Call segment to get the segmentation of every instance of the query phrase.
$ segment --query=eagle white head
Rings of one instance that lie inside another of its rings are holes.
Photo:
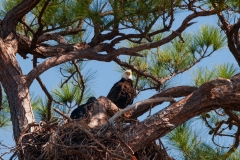
[[[132,71],[131,70],[127,70],[123,72],[122,78],[127,79],[133,80],[132,79]]]

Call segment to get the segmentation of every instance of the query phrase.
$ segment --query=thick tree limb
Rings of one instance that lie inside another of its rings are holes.
[[[148,99],[150,99],[160,97],[171,97],[175,98],[182,97],[186,96],[190,94],[196,90],[197,90],[197,87],[191,86],[176,86],[178,87],[174,87],[160,93],[156,94],[153,96]],[[158,105],[162,104],[162,102],[155,102],[150,105],[144,105],[135,110],[130,118],[136,118],[140,116],[152,108],[153,108]]]
[[[153,96],[150,99],[135,103],[124,109],[116,114],[111,118],[107,121],[111,124],[114,121],[125,112],[132,109],[134,110],[133,114],[143,107],[146,108],[150,108],[151,104],[155,105],[167,100],[170,101],[174,98],[164,98],[163,96],[169,95],[167,96],[173,95],[173,97],[178,97],[187,96],[175,103],[171,103],[170,106],[162,110],[147,118],[143,121],[131,125],[130,129],[124,129],[125,141],[128,146],[135,152],[140,149],[144,146],[151,141],[155,140],[165,135],[170,132],[174,128],[169,127],[169,123],[176,127],[180,125],[190,119],[203,113],[219,108],[227,109],[233,110],[240,111],[240,104],[239,100],[240,96],[240,74],[235,76],[231,80],[227,79],[219,78],[208,82],[204,84],[198,88],[189,86],[183,86],[175,87]],[[106,108],[108,102],[106,100],[105,104],[101,102],[103,108]],[[238,145],[238,139],[235,140],[234,146]],[[109,124],[105,123],[104,127]],[[228,151],[232,153],[232,149]],[[110,106],[113,104],[109,104]]]
[[[240,75],[237,75],[230,80],[221,78],[205,83],[194,92],[181,100],[158,112],[152,116],[146,119],[142,123],[135,124],[134,131],[129,130],[124,133],[128,135],[127,142],[128,140],[129,144],[135,152],[150,141],[152,141],[167,134],[170,130],[164,125],[167,123],[173,124],[174,126],[178,126],[183,123],[192,118],[208,111],[219,108],[225,108],[233,110],[240,110],[240,104],[239,100],[240,96],[239,91],[240,81],[237,81],[237,79],[240,79]]]
[[[64,44],[61,44],[62,47],[59,46],[61,45],[55,46],[56,52],[56,56],[53,57],[46,60],[37,66],[27,74],[27,85],[29,85],[30,86],[33,80],[47,70],[53,67],[68,61],[75,59],[85,59],[103,61],[108,62],[113,60],[116,56],[123,55],[130,55],[130,53],[123,53],[117,52],[114,54],[98,54],[98,53],[101,49],[100,45],[94,48],[87,48],[90,46],[86,45],[80,46],[82,48],[75,51],[71,51],[67,53],[61,51],[64,50]],[[137,54],[134,55],[137,56],[141,56],[143,55]],[[74,47],[79,47],[76,45],[74,45]]]
[[[106,62],[114,60],[117,56],[122,55],[133,55],[140,51],[160,46],[169,42],[178,36],[177,32],[178,33],[179,33],[183,32],[186,28],[190,26],[190,21],[195,18],[197,17],[204,16],[208,16],[216,13],[216,10],[209,10],[211,11],[196,12],[186,17],[181,25],[177,30],[173,32],[168,36],[158,41],[137,46],[138,47],[128,48],[112,49],[112,52],[111,50],[112,46],[109,44],[101,44],[92,48],[87,48],[90,46],[84,46],[79,48],[75,47],[77,46],[73,44],[71,48],[70,45],[65,45],[63,44],[55,46],[48,47],[42,46],[40,46],[36,49],[36,53],[38,53],[45,55],[46,57],[53,54],[54,56],[36,67],[35,69],[28,74],[28,80],[29,80],[28,84],[30,85],[35,78],[48,69],[52,67],[73,59],[78,58],[85,58],[91,60],[95,60],[104,61]],[[105,49],[110,50],[107,55],[99,54],[98,53],[107,50]],[[73,48],[77,48],[74,52]]]

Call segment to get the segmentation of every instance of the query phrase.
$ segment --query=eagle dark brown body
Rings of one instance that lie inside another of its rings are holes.
[[[85,104],[83,104],[79,106],[75,109],[72,112],[70,116],[71,119],[87,118],[92,118],[88,116],[91,116],[91,111],[92,113],[94,103],[98,101],[97,100],[95,97],[90,97]]]
[[[114,84],[107,96],[107,98],[111,100],[117,107],[123,109],[127,107],[128,105],[132,104],[134,99],[136,96],[136,90],[133,88],[132,81],[133,80],[129,79],[122,78],[121,80]]]

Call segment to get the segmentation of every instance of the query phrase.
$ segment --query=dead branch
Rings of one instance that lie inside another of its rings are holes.
[[[169,102],[175,102],[175,100],[173,98],[169,97],[161,97],[159,98],[149,99],[134,103],[135,104],[130,105],[123,109],[119,111],[112,117],[103,125],[103,128],[108,126],[108,125],[113,123],[116,119],[125,113],[133,109],[135,110],[139,109],[137,108],[143,105],[149,105],[153,103]]]
[[[72,119],[65,114],[59,110],[55,108],[53,108],[54,111],[61,115],[66,119],[70,121],[72,121]]]

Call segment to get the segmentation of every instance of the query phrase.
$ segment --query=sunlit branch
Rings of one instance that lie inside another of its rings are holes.
[[[61,44],[68,44],[66,40],[61,35],[57,34],[52,34],[46,33],[48,34],[44,34],[42,35],[38,38],[36,43],[39,43],[50,40],[54,40]]]
[[[136,110],[140,107],[144,105],[147,105],[155,103],[170,102],[175,102],[175,100],[171,97],[158,97],[150,99],[149,99],[134,103],[135,104],[130,105],[123,109],[119,111],[113,116],[104,124],[103,128],[108,126],[108,125],[113,123],[116,119],[128,111],[134,109],[132,110]]]

